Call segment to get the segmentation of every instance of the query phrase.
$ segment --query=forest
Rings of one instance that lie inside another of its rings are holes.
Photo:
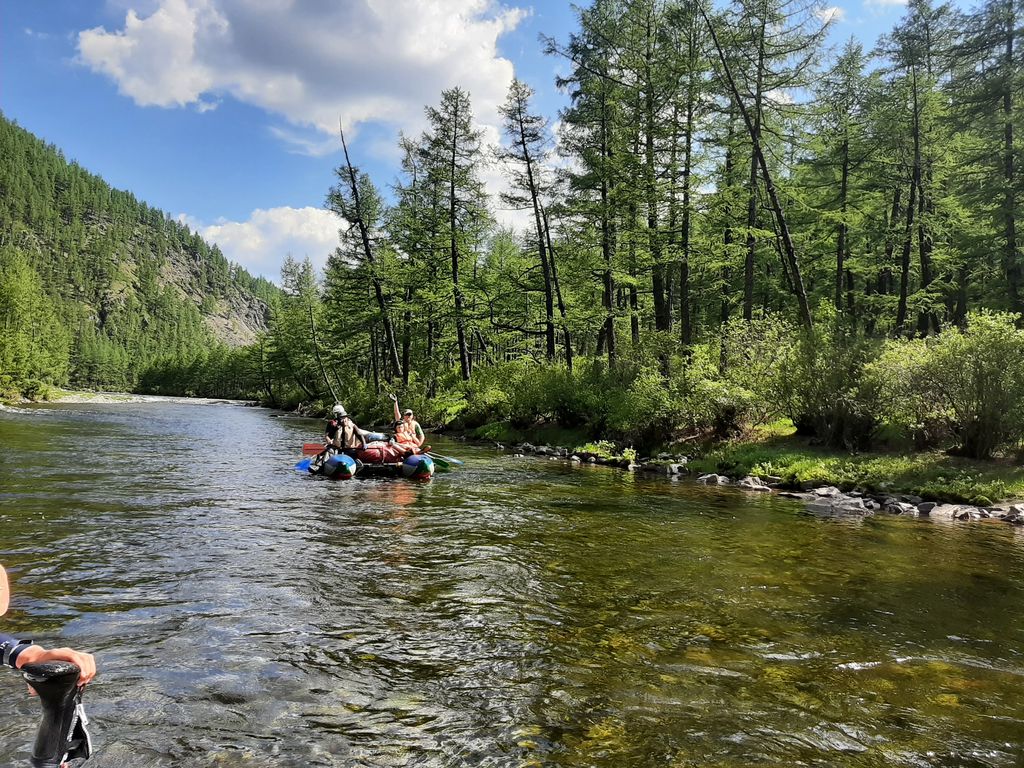
[[[395,388],[428,421],[500,436],[501,426],[556,423],[637,446],[738,433],[785,418],[826,445],[859,450],[883,442],[952,449],[979,458],[1016,447],[1024,433],[1024,336],[1020,327],[1022,266],[1017,231],[1021,64],[1017,4],[993,1],[966,13],[926,0],[912,0],[900,22],[869,52],[853,39],[835,51],[824,47],[831,14],[799,0],[742,0],[720,11],[693,2],[600,0],[579,13],[579,27],[569,39],[542,41],[569,74],[559,82],[571,101],[556,121],[533,110],[531,88],[516,80],[502,109],[503,145],[486,147],[473,121],[471,95],[456,86],[425,110],[430,126],[421,136],[401,136],[402,173],[389,189],[359,171],[347,151],[326,202],[348,224],[321,280],[308,263],[286,263],[282,302],[264,339],[262,395],[272,402],[326,402],[336,396],[369,419],[381,411],[381,390]],[[494,223],[500,208],[523,210],[531,224],[524,233],[504,230]],[[496,163],[510,186],[500,199],[487,199],[481,178]]]
[[[514,80],[504,104],[502,145],[487,146],[474,118],[471,94],[454,86],[425,108],[428,127],[421,135],[397,137],[402,160],[398,179],[372,179],[346,149],[324,203],[339,216],[340,240],[322,275],[307,261],[285,258],[280,294],[265,292],[271,321],[253,346],[224,355],[225,377],[208,361],[191,369],[172,357],[150,366],[138,385],[156,391],[233,394],[281,407],[320,408],[338,399],[367,422],[386,417],[385,391],[396,391],[427,425],[453,425],[492,438],[511,428],[551,423],[639,447],[740,434],[785,420],[825,445],[857,451],[880,444],[945,449],[979,458],[1016,450],[1024,437],[1024,274],[1016,223],[1021,187],[1019,139],[1022,74],[1017,3],[995,0],[965,11],[926,0],[910,0],[902,19],[869,51],[854,39],[833,50],[825,42],[836,12],[799,0],[736,0],[723,7],[691,0],[597,0],[582,10],[572,36],[539,42],[566,75],[557,81],[569,104],[557,117],[537,113],[530,86]],[[496,166],[506,176],[507,192],[489,198],[483,174]],[[497,225],[498,211],[520,210],[529,224],[518,232]]]

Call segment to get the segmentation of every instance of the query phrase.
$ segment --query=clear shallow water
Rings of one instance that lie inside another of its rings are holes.
[[[434,439],[435,448],[466,459],[466,467],[421,485],[403,481],[328,482],[291,471],[302,442],[316,437],[320,424],[235,405],[145,404],[58,406],[0,413],[0,559],[10,570],[15,596],[3,630],[96,652],[102,672],[87,696],[99,753],[90,766],[1012,766],[1024,762],[1024,541],[1010,526],[963,525],[885,518],[850,521],[814,518],[786,500],[509,455]],[[32,738],[37,705],[11,671],[0,674],[6,716],[0,724],[0,765],[22,765]]]

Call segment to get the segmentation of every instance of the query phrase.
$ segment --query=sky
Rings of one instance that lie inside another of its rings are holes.
[[[442,90],[458,85],[470,92],[476,120],[491,143],[500,140],[499,108],[514,75],[536,89],[535,108],[554,123],[567,98],[555,86],[555,76],[569,71],[563,59],[544,55],[541,34],[565,42],[576,27],[577,10],[565,0],[518,1],[468,0],[0,0],[0,111],[107,182],[184,221],[249,271],[276,280],[283,256],[308,257],[321,267],[336,245],[339,220],[322,206],[342,157],[337,127],[342,120],[354,162],[385,188],[397,180],[399,131],[415,137],[425,128],[424,106],[438,104]],[[838,45],[853,36],[869,47],[905,13],[900,0],[824,0],[820,13],[831,19],[830,44]],[[499,168],[486,172],[487,188],[496,193],[502,185]],[[503,211],[498,220],[514,226],[519,220],[514,212]]]

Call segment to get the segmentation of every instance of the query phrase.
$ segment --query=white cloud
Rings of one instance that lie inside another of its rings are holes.
[[[339,244],[338,231],[343,221],[327,210],[310,207],[299,208],[280,207],[269,209],[255,209],[245,222],[221,220],[208,225],[183,214],[177,217],[211,243],[216,243],[228,259],[241,265],[249,272],[275,281],[279,281],[279,270],[285,255],[290,254],[300,260],[308,256],[318,269],[322,269],[328,257]]]
[[[846,16],[846,11],[842,7],[836,6],[824,6],[818,8],[814,11],[814,15],[822,22],[826,24],[839,22],[844,20]]]
[[[515,28],[528,11],[504,7],[491,0],[297,0],[270,3],[251,0],[160,0],[156,6],[149,0],[144,13],[135,10],[143,0],[137,0],[127,12],[122,30],[90,29],[78,34],[79,59],[88,67],[113,79],[122,93],[143,106],[212,108],[224,94],[282,117],[288,125],[276,134],[302,151],[322,154],[327,138],[335,136],[339,115],[348,127],[369,121],[385,122],[414,134],[423,126],[423,105],[436,103],[441,90],[457,84],[470,92],[478,121],[497,126],[497,108],[504,99],[513,74],[512,63],[498,55],[497,42],[501,35]]]

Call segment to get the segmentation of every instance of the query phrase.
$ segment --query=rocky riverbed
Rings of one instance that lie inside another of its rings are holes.
[[[1024,526],[1024,501],[985,506],[935,502],[912,495],[870,491],[856,488],[846,490],[819,483],[806,483],[798,487],[789,486],[778,476],[749,476],[734,478],[724,475],[711,473],[697,476],[695,482],[706,485],[733,486],[739,491],[776,493],[780,496],[802,501],[810,513],[831,516],[863,516],[880,514],[964,521],[992,520]],[[535,455],[578,464],[585,463],[612,467],[629,471],[662,475],[675,481],[689,475],[687,457],[665,453],[652,457],[623,458],[607,456],[559,447],[522,443],[512,448],[513,456]],[[505,451],[505,446],[496,442],[496,447]]]

